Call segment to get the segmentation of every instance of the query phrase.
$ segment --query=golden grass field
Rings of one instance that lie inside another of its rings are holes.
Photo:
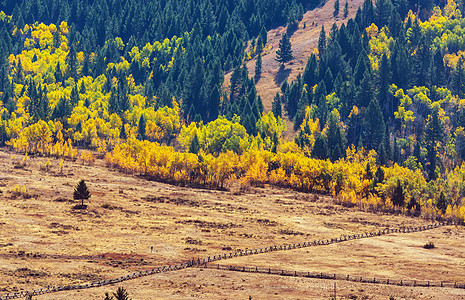
[[[31,290],[49,286],[79,284],[122,276],[128,273],[234,251],[330,238],[388,228],[423,225],[432,223],[424,219],[368,212],[336,205],[331,198],[269,187],[255,188],[240,192],[232,186],[230,191],[218,191],[181,187],[150,181],[106,168],[102,160],[97,160],[94,166],[84,165],[80,162],[65,161],[63,173],[58,168],[59,160],[51,159],[52,168],[49,172],[41,171],[38,164],[46,162],[46,158],[30,157],[25,167],[16,168],[13,161],[21,161],[24,156],[0,150],[0,202],[0,294],[21,290]],[[428,231],[413,233],[398,233],[330,245],[267,253],[224,260],[221,264],[266,267],[289,270],[333,273],[377,277],[423,280],[439,280],[465,282],[465,229],[460,226],[447,226]],[[38,299],[103,299],[105,292],[115,291],[118,285],[127,288],[132,299],[189,298],[247,299],[290,298],[313,298],[330,299],[334,289],[334,281],[191,268],[164,274],[156,274],[115,285],[76,291],[61,292],[34,297]],[[338,297],[349,299],[389,299],[390,295],[397,299],[465,299],[465,289],[403,287],[337,281]],[[80,179],[85,179],[92,194],[86,210],[73,210],[72,192]],[[25,186],[31,196],[27,199],[11,194],[16,185]],[[429,250],[422,248],[429,240],[435,244],[435,248]]]

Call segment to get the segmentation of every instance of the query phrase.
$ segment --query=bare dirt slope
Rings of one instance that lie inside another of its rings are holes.
[[[265,111],[267,112],[271,110],[272,102],[274,97],[280,90],[281,85],[286,79],[290,82],[296,79],[299,73],[302,75],[308,59],[317,46],[318,40],[322,26],[324,26],[327,35],[334,22],[340,27],[341,23],[346,23],[348,19],[354,17],[358,7],[362,5],[363,0],[348,0],[349,8],[349,13],[347,18],[343,18],[343,10],[345,1],[340,1],[340,14],[334,18],[333,13],[335,0],[328,0],[325,4],[305,13],[301,22],[299,23],[298,28],[292,35],[291,40],[294,60],[286,64],[286,67],[280,72],[279,63],[275,61],[277,51],[279,47],[279,40],[286,31],[286,27],[279,27],[269,31],[267,36],[268,42],[265,50],[262,56],[262,70],[261,77],[256,84],[258,94],[262,99]],[[255,69],[256,57],[247,62],[250,77],[254,77]],[[225,75],[225,86],[229,86],[229,82],[231,73]],[[285,136],[292,136],[292,126],[288,126],[288,130]],[[286,120],[290,124],[290,120]]]
[[[58,169],[59,160],[51,159],[52,171],[40,171],[39,165],[48,159],[42,158],[30,158],[26,167],[18,168],[12,161],[21,161],[23,156],[0,150],[0,289],[0,293],[40,288],[48,286],[77,284],[118,277],[132,272],[185,261],[195,257],[204,257],[241,250],[330,238],[387,228],[428,224],[428,220],[366,212],[334,204],[330,198],[268,187],[251,189],[245,193],[184,188],[146,180],[107,169],[99,159],[94,167],[66,161],[62,175]],[[256,255],[228,260],[221,263],[343,274],[424,280],[464,281],[465,275],[465,231],[463,227],[448,226],[429,231],[405,234],[395,234],[325,246]],[[334,283],[330,281],[210,270],[190,269],[145,277],[123,283],[134,299],[173,298],[229,298],[234,297],[245,298],[250,295],[254,298],[284,297],[291,298],[329,298]],[[465,290],[382,286],[338,281],[342,294],[377,298],[392,295],[405,298],[417,298],[426,297],[440,299],[444,295],[452,299],[463,299]],[[106,287],[38,296],[37,299],[97,299],[117,287]],[[86,179],[92,194],[86,210],[73,210],[72,192],[80,179]],[[25,186],[31,197],[26,199],[11,192],[16,185]],[[431,240],[436,245],[435,249],[425,250],[422,246]]]
[[[334,18],[333,13],[335,0],[329,0],[323,5],[304,14],[303,20],[299,23],[298,30],[293,33],[291,40],[294,60],[287,64],[285,69],[279,73],[279,63],[275,61],[277,51],[279,47],[279,40],[286,31],[286,27],[280,27],[269,31],[267,36],[268,42],[267,46],[272,48],[266,51],[262,57],[263,64],[262,69],[262,76],[256,85],[258,93],[261,97],[266,111],[271,110],[271,104],[274,97],[280,89],[281,84],[286,78],[289,82],[296,79],[298,73],[303,73],[308,59],[317,46],[318,40],[322,26],[324,26],[327,34],[335,21],[339,28],[342,23],[346,23],[348,19],[354,17],[357,9],[364,2],[361,0],[349,0],[349,13],[348,18],[343,19],[343,7],[346,1],[340,1],[340,14]],[[255,71],[255,58],[247,63],[250,76],[253,76]]]

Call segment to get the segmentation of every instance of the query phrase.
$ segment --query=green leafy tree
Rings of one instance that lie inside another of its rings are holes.
[[[86,200],[90,198],[91,194],[84,180],[81,180],[76,187],[73,196],[74,200],[81,200],[81,206],[84,206],[84,200]]]
[[[285,33],[282,37],[279,43],[279,48],[276,53],[276,61],[280,62],[282,67],[284,67],[284,64],[290,61],[294,58],[292,54],[292,46],[289,37],[287,33]]]

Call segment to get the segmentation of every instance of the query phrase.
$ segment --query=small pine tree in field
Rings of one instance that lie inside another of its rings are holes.
[[[276,61],[280,62],[282,67],[283,67],[285,63],[290,61],[294,58],[292,54],[292,46],[289,37],[287,33],[285,33],[279,43],[279,48],[276,53]]]
[[[108,291],[106,294],[105,292],[105,296],[104,300],[114,300],[113,296],[109,295]]]
[[[81,200],[81,206],[85,206],[84,205],[83,201],[89,199],[91,195],[86,184],[84,180],[81,180],[76,187],[74,192],[73,196],[75,200]]]
[[[129,296],[125,288],[119,286],[115,294],[114,292],[113,294],[116,300],[130,300]]]

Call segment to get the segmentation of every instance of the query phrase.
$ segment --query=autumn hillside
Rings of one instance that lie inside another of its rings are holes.
[[[298,74],[303,74],[303,72],[311,53],[315,51],[322,26],[328,31],[335,22],[339,27],[341,23],[346,23],[348,19],[354,17],[357,10],[362,4],[362,0],[349,0],[349,13],[347,18],[343,17],[342,9],[345,2],[341,1],[341,11],[339,15],[335,17],[333,16],[335,0],[329,0],[320,6],[312,10],[307,11],[299,23],[298,28],[292,35],[291,39],[293,54],[295,59],[286,65],[286,69],[279,71],[279,63],[275,60],[277,51],[282,34],[286,32],[286,27],[280,27],[268,31],[268,42],[262,58],[263,61],[262,74],[259,80],[256,84],[258,94],[262,97],[263,104],[266,111],[271,110],[272,101],[277,92],[280,92],[281,83],[285,80],[291,81],[295,80]],[[249,75],[252,77],[255,71],[255,67],[256,57],[246,63],[249,70]]]

